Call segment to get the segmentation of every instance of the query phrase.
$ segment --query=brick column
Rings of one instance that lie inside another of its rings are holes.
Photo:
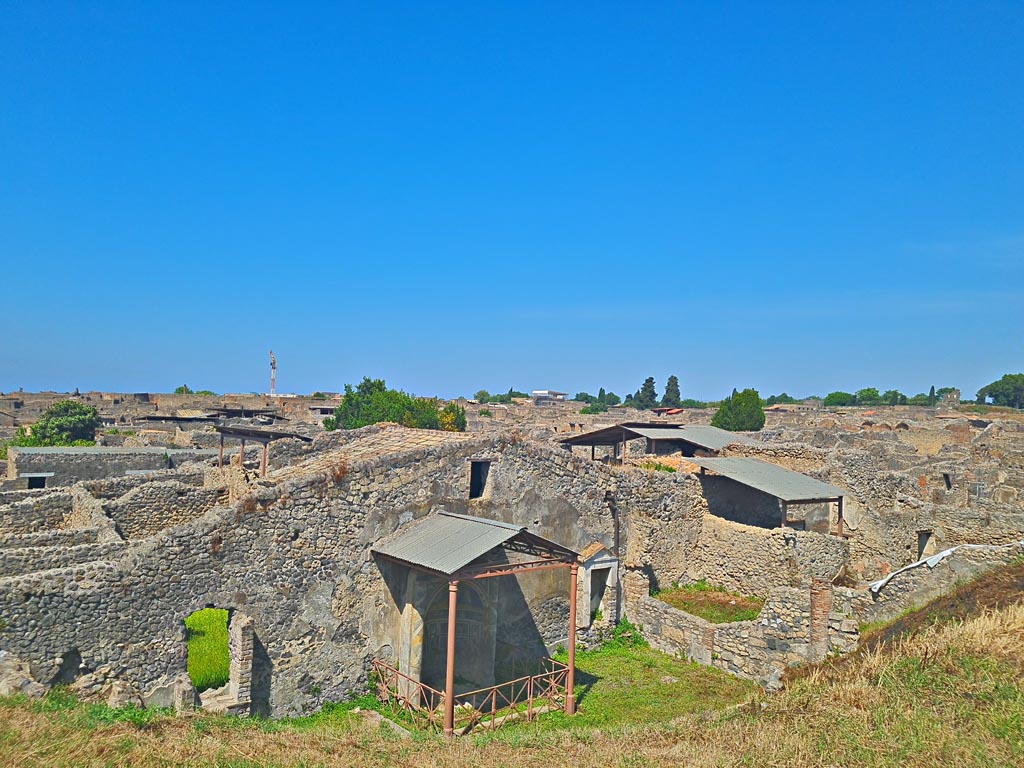
[[[833,597],[831,584],[827,581],[818,579],[812,579],[810,591],[810,616],[809,661],[818,661],[824,658],[828,653],[830,645],[829,640],[829,615],[832,609]]]

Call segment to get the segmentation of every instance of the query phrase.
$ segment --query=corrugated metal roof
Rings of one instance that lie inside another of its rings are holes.
[[[787,502],[793,502],[832,499],[847,495],[845,491],[837,487],[802,474],[758,459],[737,457],[724,458],[688,458],[684,460],[690,462]]]
[[[372,547],[371,551],[398,560],[448,575],[452,574],[493,549],[500,546],[523,532],[525,528],[485,519],[443,512],[428,517],[416,524],[402,531],[394,538]]]
[[[561,439],[562,443],[573,445],[610,445],[621,442],[624,432],[628,439],[645,438],[657,440],[670,440],[683,441],[710,450],[719,450],[732,443],[755,444],[754,440],[744,435],[705,425],[685,425],[624,423]]]
[[[685,425],[681,428],[684,433],[684,440],[708,449],[718,450],[732,443],[757,444],[754,440],[742,434],[725,430],[711,426],[701,425]]]

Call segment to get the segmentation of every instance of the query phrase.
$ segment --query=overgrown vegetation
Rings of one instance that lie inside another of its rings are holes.
[[[335,410],[335,415],[324,420],[325,429],[331,431],[338,428],[353,429],[381,422],[394,422],[413,428],[452,431],[465,431],[467,425],[465,409],[453,401],[441,406],[437,398],[417,398],[399,390],[388,389],[383,379],[370,379],[366,377],[356,388],[346,384],[344,399]]]
[[[977,404],[984,405],[991,399],[993,405],[1020,409],[1024,408],[1024,372],[1015,374],[1006,374],[998,380],[983,387],[978,391],[976,399]]]
[[[758,597],[739,594],[708,584],[704,579],[690,584],[674,586],[670,589],[657,592],[653,596],[672,606],[716,624],[744,621],[756,619],[764,606],[764,600]]]
[[[230,659],[228,648],[228,611],[223,609],[205,608],[194,613],[185,620],[188,652],[187,669],[193,684],[199,691],[222,687],[229,679]]]

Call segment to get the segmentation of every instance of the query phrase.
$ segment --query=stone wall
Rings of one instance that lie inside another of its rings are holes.
[[[190,521],[203,514],[219,503],[226,501],[226,492],[216,488],[199,488],[172,480],[145,484],[132,490],[115,500],[106,502],[102,505],[104,511],[125,538],[134,539],[155,534],[166,528]]]
[[[48,493],[44,491],[33,491],[22,499],[0,507],[0,533],[25,533],[63,527],[66,518],[72,511],[72,497],[66,493]]]
[[[626,576],[626,614],[655,649],[724,670],[741,677],[752,679],[771,689],[780,687],[781,677],[786,668],[821,660],[833,649],[845,653],[856,647],[859,637],[856,619],[833,602],[831,588],[827,583],[815,581],[810,587],[775,587],[770,590],[760,615],[754,620],[715,624],[675,608],[648,594],[649,583],[642,573],[634,571]]]

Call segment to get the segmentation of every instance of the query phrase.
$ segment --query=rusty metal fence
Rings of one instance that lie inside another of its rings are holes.
[[[540,714],[558,709],[564,709],[569,666],[546,657],[543,661],[543,671],[536,675],[526,676],[497,685],[461,693],[455,695],[455,733],[466,733],[477,728],[493,730],[506,722],[522,719],[533,720]],[[445,708],[444,693],[435,689],[376,659],[371,662],[376,676],[378,698],[395,713],[404,712],[420,727],[438,730],[443,729]]]

